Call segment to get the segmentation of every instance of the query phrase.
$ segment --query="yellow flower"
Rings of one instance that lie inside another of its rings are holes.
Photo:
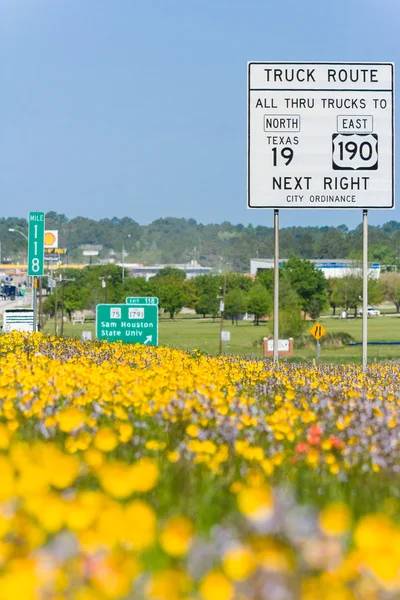
[[[169,462],[174,463],[178,462],[180,458],[180,453],[176,450],[174,451],[172,451],[167,454],[167,459],[168,457]]]
[[[128,422],[123,422],[125,423],[120,423],[118,428],[119,430],[119,437],[121,442],[125,443],[129,441],[132,437],[133,432],[133,428],[131,424]]]
[[[84,425],[85,421],[85,416],[83,412],[77,408],[73,407],[69,407],[59,412],[55,417],[58,423],[60,430],[64,432],[69,433],[75,429]]]
[[[102,427],[98,429],[95,435],[93,442],[94,447],[99,450],[103,452],[111,452],[117,447],[118,443],[118,437],[111,428],[107,427]]]
[[[212,571],[203,578],[199,588],[201,596],[203,600],[232,600],[234,596],[234,589],[231,583],[223,573],[219,571]]]
[[[231,579],[240,581],[248,578],[254,571],[256,567],[256,562],[252,551],[248,547],[239,545],[230,549],[224,553],[222,562],[223,568],[227,576]]]
[[[145,445],[146,449],[151,450],[156,450],[154,451],[161,450],[162,450],[166,448],[166,443],[164,442],[160,442],[156,440],[150,440],[145,443]]]
[[[193,523],[188,518],[181,516],[178,516],[169,518],[161,531],[160,538],[160,544],[164,551],[171,556],[178,557],[184,556],[188,551],[192,541],[194,530]]]
[[[157,463],[152,459],[144,457],[138,460],[131,468],[131,477],[134,483],[134,490],[140,492],[147,492],[154,488],[159,478],[159,469]]]
[[[2,423],[0,423],[0,449],[3,450],[7,449],[9,446],[12,435],[9,428]]]
[[[122,462],[114,462],[102,465],[98,468],[97,473],[102,488],[111,496],[115,498],[122,499],[127,498],[132,495],[136,488],[136,484],[135,480],[132,476],[132,467]]]
[[[324,534],[330,536],[340,536],[344,534],[349,530],[351,523],[351,514],[349,508],[343,503],[339,502],[337,503],[333,503],[321,511],[319,518],[319,525]]]
[[[114,598],[119,599],[128,595],[131,589],[134,580],[140,572],[138,560],[134,556],[120,553],[110,556],[104,556],[98,559],[95,564],[90,579],[96,589],[105,594],[107,598]]]
[[[263,521],[269,518],[273,512],[273,500],[270,488],[264,485],[259,487],[247,487],[239,491],[237,498],[238,507],[242,514],[252,521]]]
[[[0,501],[3,502],[8,500],[12,497],[15,492],[15,480],[14,471],[11,465],[9,460],[2,456],[0,456]]]
[[[191,583],[189,577],[184,573],[178,570],[166,569],[157,572],[152,575],[146,587],[145,593],[147,598],[150,600],[181,600],[183,594],[187,592],[190,588]],[[223,598],[219,600],[224,600]]]
[[[194,424],[189,424],[186,429],[186,433],[191,437],[198,437],[199,431],[200,433],[200,429],[198,426]]]
[[[141,551],[149,548],[154,545],[156,537],[156,525],[157,521],[156,516],[152,508],[146,503],[140,500],[135,500],[126,506],[124,513],[124,519],[122,536],[125,542],[129,544],[132,549],[136,551]]]

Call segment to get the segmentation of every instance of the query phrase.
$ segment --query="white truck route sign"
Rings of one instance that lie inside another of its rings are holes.
[[[393,63],[291,63],[249,62],[248,67],[248,208],[364,208],[394,208],[394,130]]]

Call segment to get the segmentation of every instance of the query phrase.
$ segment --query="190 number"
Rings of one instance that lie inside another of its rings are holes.
[[[378,167],[378,134],[333,134],[332,139],[332,166],[334,170],[376,170]]]

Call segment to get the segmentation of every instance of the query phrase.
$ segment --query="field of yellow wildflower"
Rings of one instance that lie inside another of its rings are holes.
[[[373,365],[365,375],[358,366],[302,367],[233,357],[217,357],[162,348],[76,341],[16,333],[0,336],[0,600],[382,600],[400,599],[400,457],[400,366],[394,363]]]

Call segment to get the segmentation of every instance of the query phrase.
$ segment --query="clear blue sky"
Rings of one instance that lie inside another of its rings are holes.
[[[201,223],[220,222],[273,225],[273,211],[246,209],[246,134],[247,64],[248,60],[397,61],[399,54],[399,0],[310,0],[278,2],[262,0],[0,0],[0,174],[1,216],[27,216],[30,210],[56,210],[71,218],[79,215],[95,218],[131,216],[142,225],[164,216],[194,218]],[[281,210],[281,225],[348,225],[351,229],[361,222],[361,211],[320,210],[310,211]],[[397,211],[370,211],[370,224],[381,224],[392,219],[400,220],[400,202]]]

